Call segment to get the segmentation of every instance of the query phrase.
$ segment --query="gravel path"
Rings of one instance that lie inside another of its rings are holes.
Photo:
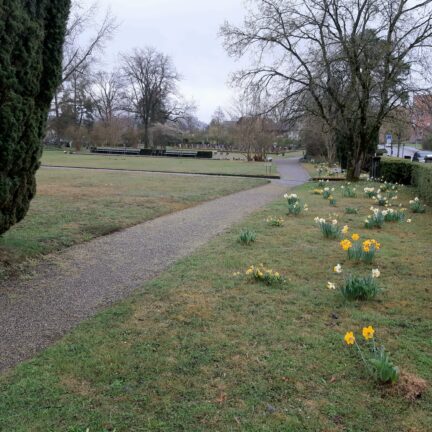
[[[295,160],[278,161],[278,167],[283,179],[270,184],[224,197],[181,211],[155,219],[117,233],[96,239],[90,242],[72,247],[60,253],[48,256],[37,266],[31,279],[8,281],[7,286],[0,286],[0,372],[23,360],[31,357],[57,340],[83,320],[93,315],[103,308],[127,296],[160,273],[177,260],[188,255],[233,224],[268,203],[280,197],[289,185],[307,180],[308,176]]]

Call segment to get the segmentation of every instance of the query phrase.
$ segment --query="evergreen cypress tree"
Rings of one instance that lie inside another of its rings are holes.
[[[52,96],[60,81],[62,62],[62,50],[70,5],[70,0],[0,0],[0,235],[25,216],[36,191],[35,173],[39,167],[42,148],[42,140]]]

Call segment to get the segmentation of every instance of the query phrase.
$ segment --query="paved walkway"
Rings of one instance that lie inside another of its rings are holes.
[[[295,160],[284,160],[277,163],[283,179],[261,187],[237,193],[143,223],[134,227],[72,247],[60,253],[46,257],[36,268],[32,280],[8,281],[7,286],[0,286],[0,372],[34,355],[57,340],[83,320],[95,314],[103,308],[128,296],[147,281],[155,277],[180,258],[185,257],[236,222],[268,203],[280,197],[289,185],[307,180],[308,176]]]

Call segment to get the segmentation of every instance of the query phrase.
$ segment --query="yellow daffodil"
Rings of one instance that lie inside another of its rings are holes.
[[[350,241],[346,239],[340,242],[340,244],[343,249],[343,250],[347,251],[348,250],[352,247],[352,245],[351,241]]]
[[[344,340],[347,345],[353,345],[355,342],[355,337],[353,333],[354,332],[347,332],[344,337]]]
[[[352,240],[354,241],[358,241],[360,238],[359,234],[355,233],[352,235]]]
[[[368,326],[363,328],[362,333],[363,337],[367,340],[372,339],[374,336],[375,331],[373,327],[372,326]]]
[[[342,230],[343,235],[344,234],[347,234],[349,230],[349,229],[348,225],[345,225]]]

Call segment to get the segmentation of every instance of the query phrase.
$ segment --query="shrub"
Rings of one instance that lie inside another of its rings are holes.
[[[419,163],[414,165],[415,167],[413,171],[412,184],[416,187],[418,195],[423,199],[429,204],[432,205],[432,164],[425,164]]]
[[[412,184],[412,177],[413,173],[414,163],[409,160],[407,160],[396,158],[382,158],[380,167],[383,180],[393,183],[405,184],[408,185]]]
[[[381,174],[384,180],[396,183],[412,185],[416,188],[419,196],[425,200],[428,204],[432,204],[432,164],[417,163],[406,160],[394,158],[383,158],[381,161]]]
[[[23,219],[36,192],[35,174],[39,166],[39,161],[42,151],[42,141],[45,131],[46,120],[53,95],[60,82],[62,63],[62,50],[70,4],[70,0],[47,1],[1,1],[0,33],[1,37],[0,50],[0,208],[0,235],[13,225]]]
[[[255,232],[248,229],[242,229],[239,236],[239,241],[241,244],[248,245],[256,241],[256,234]]]

